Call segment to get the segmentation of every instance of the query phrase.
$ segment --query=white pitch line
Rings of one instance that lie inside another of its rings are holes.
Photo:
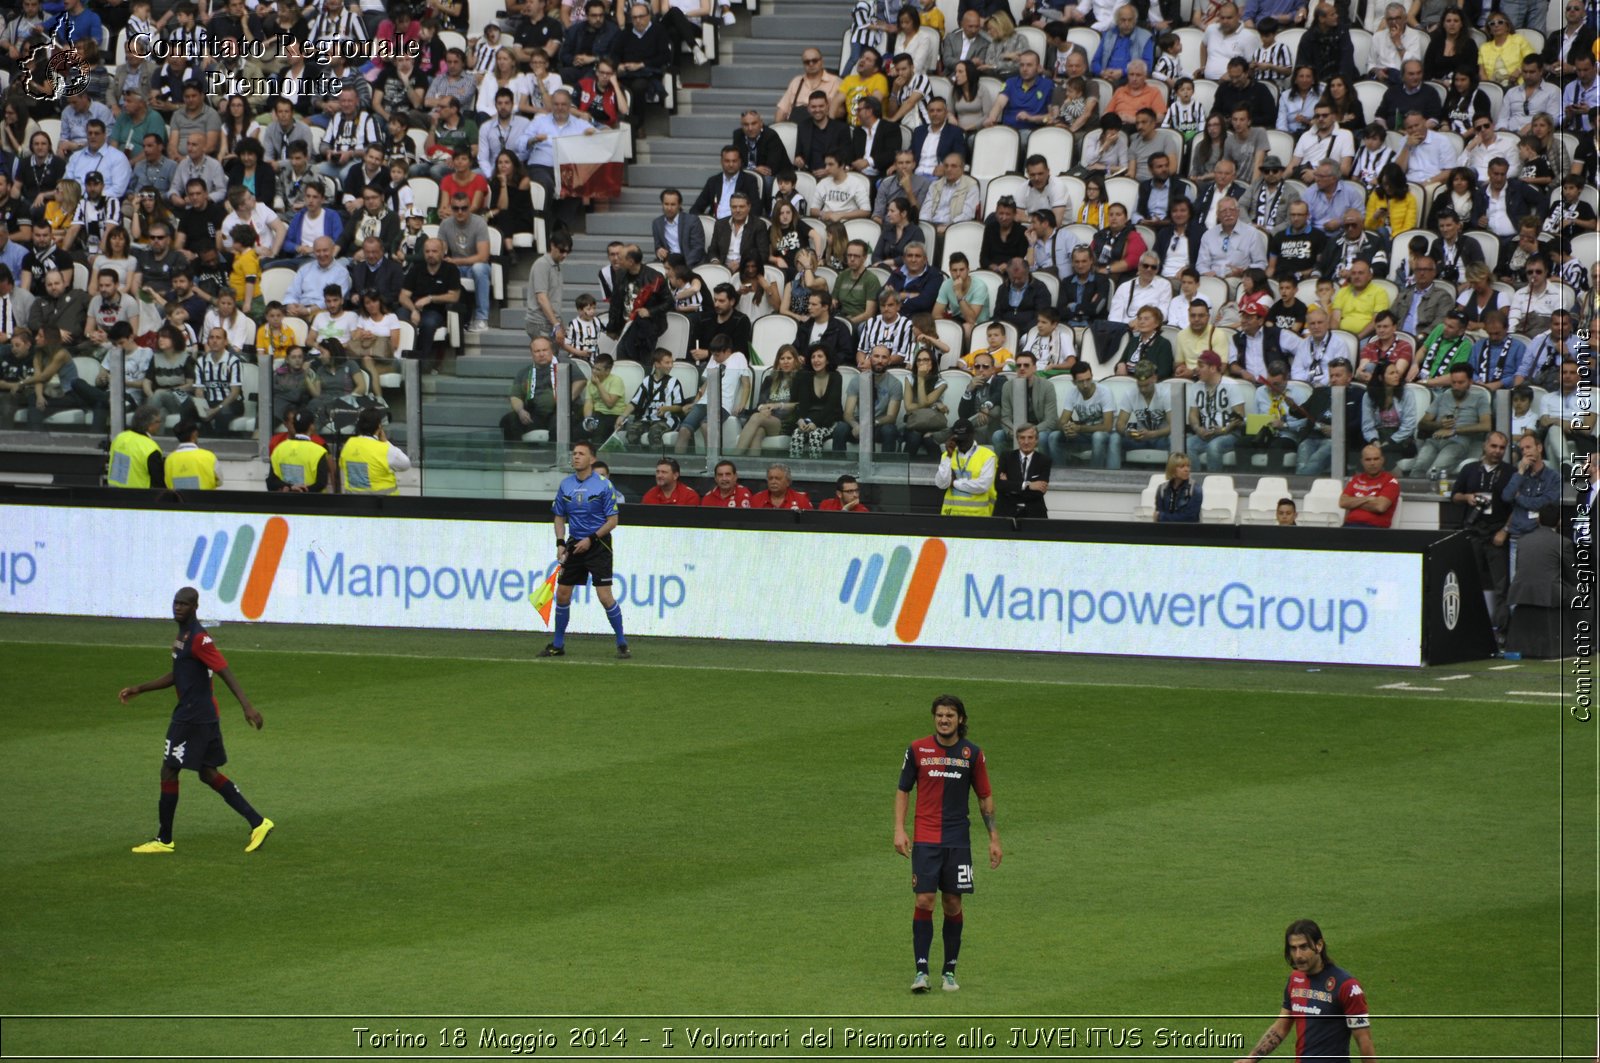
[[[1508,691],[1506,695],[1511,696],[1555,697],[1559,698],[1564,696],[1563,692],[1533,691]]]
[[[611,660],[575,660],[569,657],[550,663],[535,663],[525,656],[492,656],[448,654],[443,659],[480,663],[526,663],[533,667],[559,669],[582,667],[620,668],[629,670],[656,669],[679,671],[712,671],[761,675],[794,674],[860,679],[862,672],[812,669],[792,669],[646,662],[635,659],[627,664]],[[1231,687],[1204,688],[1160,683],[1062,679],[986,676],[984,682],[1029,685],[1226,693],[1240,691]],[[233,651],[302,656],[356,657],[415,657],[414,653],[381,650],[357,651],[234,647]],[[1248,689],[1253,694],[1307,695],[1393,700],[1392,694],[1268,687]],[[873,671],[871,678],[915,680],[954,679],[958,677],[936,675],[932,673],[894,673]],[[0,645],[69,645],[58,640],[0,639]],[[1400,683],[1378,688],[1412,692],[1444,692],[1444,688],[1413,686]],[[1503,696],[1455,696],[1452,701],[1503,704]],[[149,647],[143,643],[102,643],[113,648],[138,649]]]
[[[1436,681],[1454,681],[1470,679],[1473,676],[1469,674],[1460,674],[1456,675],[1434,677]]]
[[[1520,664],[1513,663],[1496,666],[1491,666],[1488,670],[1500,671],[1501,670],[1514,670],[1520,668]]]

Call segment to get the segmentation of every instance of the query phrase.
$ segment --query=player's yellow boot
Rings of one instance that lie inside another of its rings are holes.
[[[132,848],[132,852],[138,854],[148,854],[173,853],[175,849],[175,842],[164,842],[157,838]]]
[[[251,830],[249,841],[244,851],[248,853],[256,850],[261,846],[275,826],[272,820],[263,818],[260,824]]]

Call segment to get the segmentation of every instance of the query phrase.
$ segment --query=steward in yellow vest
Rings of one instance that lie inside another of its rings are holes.
[[[313,421],[310,417],[294,409],[285,412],[284,424],[288,434],[271,449],[271,468],[265,480],[269,491],[281,491],[321,493],[328,490],[331,482],[331,464],[327,448],[305,434]]]
[[[152,437],[164,422],[164,415],[160,408],[150,405],[142,405],[132,415],[126,428],[111,443],[106,480],[111,487],[142,489],[164,486],[165,482],[163,457],[160,446]]]
[[[176,426],[174,434],[180,444],[177,450],[165,460],[165,483],[168,488],[176,490],[215,490],[222,482],[222,477],[216,470],[216,454],[198,446],[199,422],[185,419]]]
[[[370,408],[362,411],[358,417],[355,435],[342,446],[340,454],[340,470],[345,494],[398,494],[396,474],[410,469],[410,461],[403,451],[389,442],[383,424],[388,410]]]
[[[991,516],[993,512],[996,495],[997,456],[991,448],[975,443],[975,430],[969,419],[962,418],[954,424],[935,475],[935,485],[945,490],[940,514],[956,516]]]

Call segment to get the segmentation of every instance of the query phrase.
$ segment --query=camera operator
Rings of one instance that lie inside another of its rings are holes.
[[[1485,439],[1480,460],[1465,467],[1458,475],[1451,489],[1450,499],[1468,508],[1462,524],[1476,561],[1485,600],[1497,640],[1502,640],[1507,621],[1508,560],[1509,556],[1507,524],[1511,506],[1501,495],[1514,470],[1504,459],[1510,441],[1505,434],[1492,430]]]

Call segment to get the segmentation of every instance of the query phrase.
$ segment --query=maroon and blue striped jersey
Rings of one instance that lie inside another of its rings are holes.
[[[1361,986],[1350,973],[1336,966],[1327,965],[1314,976],[1296,970],[1291,975],[1284,991],[1283,1007],[1292,1012],[1296,1036],[1296,1060],[1324,1063],[1348,1063],[1351,1030],[1370,1026],[1367,1000]]]
[[[213,672],[229,667],[209,633],[195,620],[180,632],[172,647],[172,673],[179,700],[172,718],[174,722],[200,722],[216,720],[220,714],[213,687]]]
[[[913,843],[955,848],[970,848],[969,791],[975,791],[981,800],[991,793],[984,754],[977,745],[963,738],[951,746],[942,746],[934,735],[913,742],[907,749],[898,786],[901,792],[910,793],[914,788],[917,792]]]

